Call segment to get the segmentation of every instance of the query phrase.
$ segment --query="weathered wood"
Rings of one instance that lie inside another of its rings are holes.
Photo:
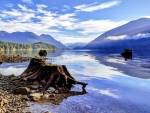
[[[49,88],[50,87],[52,87],[56,89],[62,87],[68,87],[66,88],[70,89],[74,86],[73,85],[77,84],[81,84],[84,91],[85,86],[86,88],[87,83],[80,82],[75,80],[75,78],[70,74],[65,65],[60,65],[46,64],[44,60],[35,58],[32,58],[30,62],[28,68],[20,75],[20,79],[21,78],[25,80],[33,82],[36,81],[41,85],[42,85],[41,93],[42,92],[43,92]]]
[[[40,50],[39,52],[39,56],[44,57],[48,56],[47,55],[47,51],[45,50]]]
[[[125,60],[130,59],[132,59],[132,50],[128,49],[125,49],[123,53],[120,54],[124,57]]]

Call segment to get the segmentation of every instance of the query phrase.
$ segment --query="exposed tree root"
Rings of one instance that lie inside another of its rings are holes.
[[[82,85],[83,91],[85,87],[86,87],[87,83],[80,82],[75,80],[75,78],[70,74],[65,65],[60,65],[46,64],[44,60],[40,59],[32,58],[27,69],[20,75],[19,79],[27,80],[27,82],[36,82],[43,87],[41,87],[41,92],[43,92],[49,88],[50,87],[52,87],[56,89],[61,87],[65,87],[69,89],[70,89],[74,86],[72,85],[78,84]]]

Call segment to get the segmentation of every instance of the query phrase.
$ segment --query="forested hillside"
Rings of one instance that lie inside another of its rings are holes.
[[[17,43],[7,42],[0,41],[0,45],[1,51],[8,50],[14,51],[17,50],[27,50],[40,49],[55,50],[57,50],[56,46],[46,43],[42,42],[39,42],[31,44],[21,44]]]

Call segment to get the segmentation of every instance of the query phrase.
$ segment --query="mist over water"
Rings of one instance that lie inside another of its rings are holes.
[[[150,112],[149,106],[150,104],[150,73],[150,50],[145,50],[143,51],[139,49],[137,50],[133,50],[133,59],[125,61],[123,57],[119,54],[124,50],[112,51],[86,51],[88,50],[80,51],[75,51],[71,50],[63,51],[49,52],[47,57],[54,59],[52,60],[47,60],[47,63],[52,63],[62,65],[66,65],[68,69],[75,79],[88,83],[86,88],[87,94],[69,97],[63,100],[57,105],[50,103],[38,103],[30,102],[31,106],[30,109],[35,113],[40,113],[41,111],[45,111],[49,110],[53,113],[105,113],[103,112],[110,113],[146,113]],[[5,75],[12,75],[10,74],[20,75],[28,66],[29,62],[22,63],[5,63],[0,66],[0,72]],[[75,85],[75,87],[71,90],[76,91],[82,91],[82,87],[79,85]],[[27,55],[33,56],[39,52],[31,53]]]

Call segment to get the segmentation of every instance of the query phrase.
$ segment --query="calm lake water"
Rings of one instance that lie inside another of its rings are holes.
[[[55,51],[49,51],[48,57],[55,59],[53,60],[47,60],[48,63],[60,64],[61,65],[66,65],[68,69],[75,79],[88,83],[86,90],[88,93],[83,95],[73,96],[67,98],[61,101],[58,106],[51,103],[39,104],[41,103],[30,103],[31,105],[30,109],[35,113],[41,113],[41,111],[45,111],[49,110],[53,113],[150,113],[150,54],[150,50],[148,49],[144,50],[133,50],[133,59],[125,61],[123,57],[119,54],[124,50],[106,51],[90,51],[86,50],[82,51],[76,51],[70,50],[53,52]],[[28,66],[29,62],[22,63],[5,63],[0,66],[0,72],[5,75],[12,75],[10,74],[20,75]],[[79,85],[77,85],[71,90],[76,91],[82,91],[82,87]],[[38,52],[30,53],[30,52],[23,56],[34,56]]]

